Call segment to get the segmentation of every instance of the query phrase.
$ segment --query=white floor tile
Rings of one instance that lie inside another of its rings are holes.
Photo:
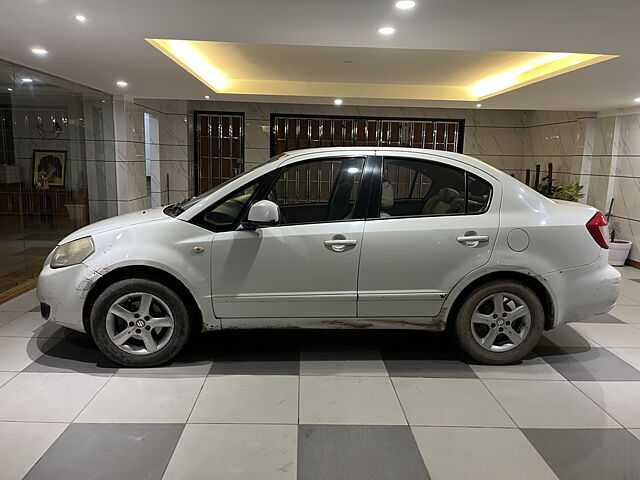
[[[537,380],[565,380],[565,378],[560,374],[550,365],[540,357],[535,357],[531,359],[525,359],[521,364],[513,365],[470,365],[473,370],[479,378],[488,379],[514,379]]]
[[[485,384],[520,428],[620,428],[617,423],[574,386],[569,382],[545,381],[507,380],[484,380]]]
[[[585,348],[600,346],[597,343],[583,335],[575,329],[571,327],[576,324],[565,324],[544,332],[538,346],[578,347]]]
[[[640,331],[631,325],[623,324],[618,324],[574,323],[572,327],[592,340],[605,347],[640,347]]]
[[[20,480],[31,468],[67,427],[67,423],[37,423],[15,422],[0,422],[0,477],[4,480]]]
[[[68,330],[58,325],[48,322],[41,317],[40,313],[34,312],[29,312],[23,314],[4,326],[0,328],[0,336],[5,337],[47,338],[51,337],[64,338]]]
[[[295,480],[297,471],[297,425],[216,425],[190,424],[186,426],[164,475],[162,480],[207,480],[211,479],[238,480],[258,479],[263,480]]]
[[[629,429],[629,432],[634,435],[634,436],[640,440],[640,429]]]
[[[300,423],[304,424],[397,425],[406,424],[405,418],[395,393],[392,383],[388,377],[342,377],[320,376],[301,376],[300,381]]]
[[[22,312],[0,311],[0,328],[9,323],[20,316],[24,314]]]
[[[575,385],[580,389],[602,408],[626,428],[640,428],[640,382],[629,382],[575,382]]]
[[[71,422],[105,383],[108,379],[107,375],[93,375],[77,373],[20,373],[12,379],[0,389],[0,420],[11,421],[44,422]]]
[[[182,423],[186,421],[204,382],[204,377],[174,376],[139,376],[117,375],[112,377],[100,392],[87,406],[76,421],[87,423]]]
[[[515,426],[480,380],[472,379],[414,378],[392,378],[393,382],[402,406],[410,425],[439,426],[511,427]]]
[[[298,376],[283,376],[257,375],[255,376],[211,376],[207,378],[188,422],[195,423],[269,423],[298,424]]]
[[[0,337],[0,371],[21,371],[42,355],[42,350],[45,346],[49,346],[60,339],[40,339],[7,337]]]
[[[513,480],[558,480],[551,469],[519,429],[491,428],[438,427],[411,427],[422,456],[428,468],[430,476],[435,479],[446,480],[472,479],[477,480]]]
[[[0,387],[6,383],[18,373],[15,372],[0,372]]]
[[[388,376],[384,362],[377,351],[363,351],[355,350],[346,352],[324,351],[302,351],[300,359],[300,375],[359,376]]]
[[[0,311],[27,312],[40,305],[36,296],[36,290],[32,288],[32,290],[17,297],[16,298],[2,304],[0,304]]]

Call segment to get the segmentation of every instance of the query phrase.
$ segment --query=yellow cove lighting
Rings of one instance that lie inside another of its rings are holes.
[[[177,63],[197,77],[201,81],[217,91],[224,90],[228,84],[228,80],[222,72],[211,65],[208,61],[195,47],[191,41],[179,40],[146,39],[150,43],[170,57]]]
[[[398,55],[393,57],[392,49],[287,45],[271,45],[168,39],[145,39],[151,44],[214,91],[227,94],[343,98],[402,99],[476,102],[543,80],[607,60],[616,56],[581,53],[456,51],[397,49]],[[391,77],[383,71],[373,69],[376,62],[393,62],[399,75]],[[435,74],[413,65],[437,65]],[[344,58],[361,67],[357,69],[343,67]],[[395,58],[405,58],[405,64],[398,63]],[[279,69],[279,63],[288,62]],[[406,82],[398,81],[404,75]]]
[[[525,64],[485,78],[472,85],[469,89],[477,99],[482,99],[505,92],[579,68],[611,58],[613,56],[590,54],[564,53],[551,53],[539,57]]]

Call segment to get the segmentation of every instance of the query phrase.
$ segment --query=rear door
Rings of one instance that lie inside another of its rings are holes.
[[[436,156],[400,155],[376,158],[377,172],[371,189],[370,208],[365,226],[358,280],[358,315],[365,317],[409,317],[437,315],[446,296],[457,282],[470,272],[489,261],[499,228],[500,185],[494,178],[477,169]]]

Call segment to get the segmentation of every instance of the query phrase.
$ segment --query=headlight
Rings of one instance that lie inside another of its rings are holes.
[[[94,244],[91,237],[84,237],[59,246],[55,250],[50,265],[51,268],[58,268],[75,265],[79,264],[91,255],[94,251]]]

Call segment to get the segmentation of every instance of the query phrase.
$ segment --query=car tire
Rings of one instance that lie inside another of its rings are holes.
[[[509,280],[499,280],[490,282],[476,288],[467,295],[458,311],[454,331],[458,341],[463,350],[474,359],[485,364],[501,365],[516,363],[526,357],[538,343],[544,328],[545,313],[541,302],[536,293],[523,283]]]
[[[91,334],[98,348],[110,359],[120,365],[127,367],[148,367],[161,365],[167,363],[177,355],[188,341],[193,326],[184,303],[174,291],[163,284],[152,280],[132,278],[118,281],[106,288],[98,297],[93,306],[90,317],[90,326]]]

